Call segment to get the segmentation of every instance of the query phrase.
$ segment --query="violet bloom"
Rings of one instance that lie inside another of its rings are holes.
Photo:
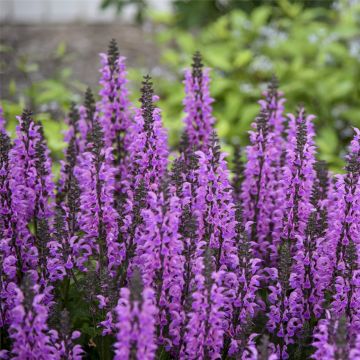
[[[164,189],[159,195],[153,192],[149,192],[146,199],[147,203],[147,208],[142,210],[141,213],[143,223],[138,228],[136,239],[136,255],[132,263],[141,271],[143,281],[145,287],[153,287],[157,293],[156,300],[159,311],[158,326],[158,338],[160,342],[167,341],[171,342],[170,338],[178,336],[174,330],[170,335],[163,331],[165,327],[172,318],[177,318],[181,309],[180,307],[182,268],[182,263],[180,257],[182,250],[182,244],[180,240],[178,231],[181,212],[180,202],[175,193],[175,189],[166,185]]]
[[[135,178],[135,186],[139,185],[141,179],[144,179],[145,183],[151,190],[158,189],[162,179],[165,174],[167,167],[168,148],[167,143],[167,135],[162,123],[160,109],[154,106],[154,101],[158,98],[154,94],[153,87],[150,76],[145,76],[142,83],[140,103],[141,101],[141,108],[136,110],[134,123],[130,130],[130,135],[132,138],[132,142],[129,147],[131,169],[132,174]]]
[[[348,328],[348,324],[345,316],[340,317],[339,319],[331,317],[330,312],[326,310],[326,318],[320,320],[314,331],[312,345],[315,349],[312,359],[318,360],[327,359],[331,360],[340,359],[356,360],[360,354],[359,349],[359,333],[353,335],[349,337]]]
[[[160,255],[161,249],[163,245],[162,240],[161,226],[163,222],[164,216],[162,209],[164,205],[164,199],[161,193],[158,194],[154,192],[149,191],[146,198],[147,207],[141,211],[142,223],[138,228],[135,239],[136,243],[136,255],[133,263],[140,268],[145,287],[150,287],[155,285],[156,280],[160,280],[162,283],[163,278],[157,279],[157,273],[162,267],[162,262],[163,256]]]
[[[313,183],[315,175],[313,167],[315,160],[314,155],[315,151],[313,141],[312,116],[305,116],[304,109],[300,108],[296,117],[290,114],[289,135],[288,139],[289,143],[287,157],[290,162],[289,167],[285,172],[284,181],[288,186],[286,198],[284,222],[282,234],[282,241],[279,252],[279,260],[277,282],[269,287],[271,294],[269,298],[271,303],[269,317],[268,328],[280,338],[280,346],[279,355],[288,356],[286,352],[286,345],[293,342],[293,337],[302,329],[304,306],[303,302],[304,274],[305,268],[298,261],[292,262],[293,253],[298,258],[304,256],[303,241],[305,233],[306,224],[312,208],[310,200]]]
[[[102,130],[100,124],[95,120],[93,123],[86,151],[79,160],[79,165],[75,167],[75,174],[78,180],[81,192],[80,199],[80,204],[81,216],[79,220],[81,230],[84,232],[84,238],[89,246],[96,255],[97,265],[101,276],[106,267],[112,277],[121,262],[123,254],[120,250],[120,246],[117,242],[118,229],[117,222],[117,213],[114,207],[114,198],[115,172],[112,166],[113,157],[112,152],[112,148],[105,147]],[[83,253],[84,258],[81,263],[85,263],[90,253]]]
[[[225,352],[229,351],[230,355],[243,354],[247,344],[242,342],[250,336],[251,330],[251,326],[249,326],[259,309],[259,305],[256,300],[257,292],[260,286],[260,277],[259,273],[261,260],[253,257],[251,253],[251,244],[248,238],[247,230],[251,224],[247,224],[246,229],[242,224],[242,210],[239,205],[236,210],[236,234],[235,241],[237,248],[237,257],[238,255],[237,265],[233,273],[228,274],[227,281],[232,294],[231,299],[231,320],[229,323],[229,335],[225,342]]]
[[[4,130],[0,130],[0,216],[0,302],[0,328],[5,327],[8,323],[8,313],[12,306],[14,296],[11,282],[16,281],[17,273],[21,268],[21,260],[18,256],[20,249],[15,241],[16,237],[16,217],[12,211],[12,200],[10,186],[9,170],[10,164],[9,154],[12,145],[9,137]]]
[[[190,319],[189,318],[188,314],[191,310],[192,304],[192,291],[191,284],[193,280],[193,266],[196,259],[197,237],[197,223],[196,218],[192,212],[188,203],[183,208],[179,231],[183,245],[182,259],[183,265],[183,271],[181,280],[179,281],[179,285],[182,285],[181,292],[181,298],[180,302],[181,308],[178,314],[179,318],[177,319],[173,317],[169,330],[170,334],[174,337],[173,342],[173,348],[175,347],[177,356],[183,348],[186,332],[186,326]]]
[[[284,108],[285,99],[282,92],[278,91],[278,84],[277,80],[274,76],[264,94],[265,99],[259,101],[262,109],[268,112],[268,125],[267,144],[265,148],[265,161],[262,173],[265,180],[264,187],[265,185],[264,193],[260,194],[259,207],[259,217],[260,221],[256,224],[259,241],[266,249],[262,253],[265,258],[261,258],[267,263],[270,261],[273,265],[277,255],[277,248],[280,242],[284,212],[284,208],[286,191],[286,185],[283,181],[283,170],[286,147],[283,134],[285,121]]]
[[[202,59],[200,53],[196,52],[193,57],[192,69],[186,70],[184,83],[186,96],[183,102],[184,103],[186,116],[184,120],[185,124],[185,129],[188,139],[189,147],[207,153],[211,134],[212,133],[215,120],[212,114],[212,105],[213,100],[210,95],[209,86],[210,81],[209,74],[209,69],[203,69]]]
[[[223,324],[225,320],[225,314],[223,309],[225,302],[225,290],[222,285],[224,276],[223,271],[214,272],[214,260],[209,247],[203,249],[206,245],[204,241],[199,241],[197,247],[198,256],[194,259],[192,269],[192,278],[190,283],[191,295],[191,307],[188,313],[186,314],[187,318],[183,344],[179,358],[194,359],[218,359],[221,355],[224,333]]]
[[[50,252],[54,254],[55,263],[50,260],[49,266],[57,266],[62,262],[59,261],[59,255],[55,256],[55,254],[61,254],[63,264],[66,270],[67,275],[74,277],[73,268],[84,269],[84,264],[92,253],[90,244],[86,241],[86,237],[82,237],[78,236],[80,215],[80,189],[78,180],[74,172],[83,153],[84,153],[85,145],[80,144],[80,135],[79,124],[81,120],[80,112],[73,103],[68,117],[69,129],[65,134],[64,138],[68,145],[65,151],[65,159],[62,163],[60,178],[58,186],[57,199],[58,204],[55,219],[54,240],[49,244],[50,248]]]
[[[315,155],[314,136],[312,120],[315,119],[313,115],[306,116],[304,108],[300,107],[296,116],[289,114],[288,146],[287,155],[288,167],[285,172],[283,181],[287,186],[284,220],[284,226],[281,237],[290,241],[291,248],[295,244],[295,240],[297,235],[304,236],[307,221],[312,208],[310,200],[312,187],[315,177],[314,165],[315,161]]]
[[[47,263],[47,269],[48,267],[50,281],[54,281],[62,279],[66,276],[70,277],[74,277],[74,268],[82,266],[83,254],[84,252],[91,253],[91,248],[75,235],[71,235],[71,230],[69,227],[69,221],[65,221],[72,215],[68,213],[59,205],[56,210],[52,240],[49,241],[48,246],[49,257]]]
[[[50,331],[47,324],[48,314],[48,308],[43,304],[44,294],[39,292],[39,285],[33,284],[31,279],[26,276],[22,288],[16,288],[15,306],[11,311],[11,323],[9,331],[10,338],[12,339],[11,356],[12,359],[60,359],[60,355],[54,344],[56,340],[56,333]]]
[[[51,164],[49,156],[49,152],[45,144],[41,126],[33,121],[31,112],[25,110],[19,119],[19,125],[17,128],[17,137],[14,142],[14,146],[10,152],[10,187],[12,194],[12,211],[17,217],[17,222],[16,227],[17,235],[16,244],[20,249],[23,270],[33,269],[37,266],[39,258],[39,249],[37,249],[40,240],[37,235],[38,227],[40,220],[48,221],[52,214],[52,204],[54,185],[52,181],[51,168]],[[35,237],[30,233],[27,226],[33,222]]]
[[[296,268],[302,288],[304,299],[304,311],[303,315],[305,322],[314,316],[318,318],[323,314],[324,290],[328,285],[325,280],[327,276],[325,272],[329,270],[324,266],[322,258],[322,247],[325,240],[326,242],[326,234],[328,222],[328,209],[329,205],[328,194],[330,183],[328,172],[323,162],[316,162],[315,167],[317,176],[314,182],[312,191],[311,202],[313,209],[309,217],[304,237],[298,238],[299,242],[295,258],[297,265],[293,266]]]
[[[180,238],[179,229],[181,218],[181,205],[180,200],[176,194],[176,190],[174,186],[166,185],[163,193],[164,201],[162,221],[160,225],[161,243],[158,250],[160,262],[159,263],[160,267],[156,269],[157,296],[157,300],[159,312],[159,339],[161,342],[163,337],[169,346],[173,342],[178,346],[180,335],[180,320],[182,308],[181,301],[182,290],[184,285],[183,278],[183,259],[182,255],[183,249],[183,244]],[[149,270],[145,263],[145,273]],[[168,330],[163,330],[168,324]]]
[[[252,124],[255,130],[250,132],[250,145],[246,148],[247,158],[247,162],[245,166],[244,176],[244,180],[242,184],[242,194],[241,199],[243,204],[244,218],[245,222],[252,221],[252,227],[251,236],[250,240],[254,242],[254,256],[260,256],[260,249],[266,250],[257,240],[257,225],[259,221],[260,206],[266,205],[261,201],[263,196],[265,187],[264,167],[268,165],[266,162],[266,151],[268,131],[268,111],[263,109],[256,119],[255,123]]]
[[[73,275],[73,268],[84,269],[84,264],[92,253],[90,244],[86,241],[86,237],[78,237],[80,214],[80,189],[78,180],[75,174],[75,167],[78,166],[86,145],[80,143],[80,135],[79,124],[81,120],[81,112],[73,103],[68,117],[69,129],[65,134],[64,138],[68,145],[65,151],[65,159],[62,163],[60,178],[58,186],[57,201],[58,204],[55,219],[54,241],[50,243],[52,253],[57,254],[61,253],[62,260],[68,276]],[[49,266],[57,265],[61,262],[55,261],[55,264],[49,264]],[[59,255],[54,258],[59,259]]]
[[[166,132],[162,125],[160,109],[155,108],[153,101],[157,99],[154,95],[150,76],[145,76],[141,90],[142,95],[140,99],[141,108],[136,111],[135,120],[130,132],[133,140],[129,148],[130,155],[129,172],[133,175],[124,182],[127,198],[123,213],[124,221],[119,230],[126,247],[126,265],[122,282],[126,279],[127,267],[133,263],[139,264],[140,257],[148,254],[147,263],[151,264],[150,271],[144,279],[147,286],[151,283],[155,270],[158,266],[156,254],[152,263],[151,258],[151,249],[159,249],[161,241],[159,230],[159,225],[162,221],[162,214],[161,207],[163,203],[160,194],[160,187],[167,170],[167,161],[168,153]],[[136,254],[136,260],[132,260]]]
[[[255,256],[261,258],[265,263],[274,262],[280,240],[285,199],[285,186],[282,180],[283,173],[282,169],[283,161],[283,154],[285,149],[283,137],[284,125],[284,117],[283,113],[285,100],[278,90],[277,82],[274,77],[264,95],[266,99],[259,101],[262,109],[253,126],[255,130],[249,134],[251,143],[247,148],[247,162],[245,168],[245,178],[242,185],[242,197],[244,212],[244,222],[252,221],[251,234],[251,241],[255,242],[253,251]]]
[[[135,269],[130,282],[130,288],[122,288],[120,291],[120,297],[116,309],[117,319],[116,326],[117,332],[116,336],[114,360],[123,360],[135,358],[147,360],[155,359],[156,346],[155,331],[155,321],[157,313],[155,296],[154,291],[150,288],[143,288],[140,272]]]
[[[222,265],[230,269],[234,266],[234,260],[236,257],[236,250],[234,242],[235,228],[235,212],[228,170],[225,155],[220,152],[217,135],[213,132],[210,142],[210,146],[206,155],[199,151],[196,153],[199,157],[199,168],[198,172],[199,180],[198,196],[196,201],[200,199],[206,203],[204,204],[197,203],[199,210],[203,207],[204,211],[201,215],[203,223],[203,239],[210,247],[215,250],[214,254],[216,271],[218,271]]]
[[[333,281],[331,310],[335,317],[340,317],[345,313],[351,326],[351,331],[356,332],[360,332],[360,302],[359,298],[360,292],[360,230],[359,226],[360,212],[359,206],[360,202],[360,139],[359,132],[357,129],[355,137],[351,144],[347,158],[346,174],[337,176],[336,188],[338,196],[338,200],[336,204],[336,215],[330,217],[329,238],[333,243],[335,252],[332,257],[334,264]]]
[[[127,133],[131,123],[131,119],[129,95],[127,87],[127,74],[125,62],[125,58],[119,55],[119,51],[115,39],[110,42],[108,54],[100,54],[102,66],[100,71],[102,76],[100,82],[102,87],[100,91],[101,101],[99,105],[100,118],[100,122],[104,130],[104,140],[107,146],[113,146],[116,165],[123,165],[125,156],[129,145],[129,140]],[[122,167],[120,174],[124,180],[126,175],[122,173],[125,168]]]

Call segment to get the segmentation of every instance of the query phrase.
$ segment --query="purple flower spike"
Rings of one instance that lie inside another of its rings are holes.
[[[114,200],[115,172],[112,166],[113,157],[111,148],[104,147],[102,128],[98,122],[94,121],[86,152],[82,156],[77,167],[75,167],[75,174],[77,178],[81,192],[80,199],[80,207],[81,211],[80,224],[80,228],[85,234],[84,238],[90,251],[83,253],[84,257],[81,262],[85,263],[91,251],[96,254],[99,271],[102,272],[105,265],[112,276],[120,264],[122,259],[122,253],[117,242],[118,229],[117,218],[118,215],[114,207]]]
[[[19,125],[17,128],[17,137],[14,142],[14,146],[10,152],[10,189],[12,193],[12,211],[17,218],[16,227],[17,237],[16,244],[20,249],[22,265],[22,270],[34,269],[37,265],[40,256],[41,257],[40,249],[42,240],[39,236],[39,227],[42,221],[48,222],[53,213],[52,207],[54,195],[54,185],[52,181],[51,168],[51,163],[49,155],[49,151],[46,146],[42,131],[41,125],[37,124],[32,118],[32,113],[25,110],[19,119]],[[28,226],[31,223],[34,227],[35,237],[30,232]]]
[[[212,133],[215,120],[212,114],[212,105],[213,100],[210,95],[209,86],[210,79],[209,76],[209,69],[203,69],[202,59],[200,53],[196,52],[193,57],[192,69],[186,70],[185,75],[185,91],[186,95],[184,101],[185,110],[186,116],[184,120],[185,122],[185,129],[188,139],[189,148],[199,150],[207,154],[210,138]]]
[[[15,302],[15,306],[11,311],[11,323],[9,331],[10,336],[13,341],[11,351],[11,359],[52,359],[56,360],[60,359],[60,355],[54,344],[57,337],[57,333],[49,330],[47,323],[48,315],[48,308],[43,304],[44,294],[39,292],[39,286],[33,283],[29,277],[25,277],[22,289],[16,288]]]
[[[102,66],[101,71],[102,77],[100,81],[102,88],[100,91],[101,101],[99,106],[100,114],[100,121],[104,131],[104,139],[107,146],[113,147],[118,165],[124,161],[124,157],[127,151],[129,144],[129,140],[126,135],[130,125],[130,120],[131,116],[129,108],[130,108],[129,96],[127,88],[127,74],[125,62],[125,58],[120,56],[116,41],[112,39],[109,46],[108,54],[100,54]]]
[[[225,303],[224,287],[222,285],[222,280],[224,277],[223,271],[214,272],[214,261],[210,247],[203,250],[202,248],[207,245],[203,242],[198,242],[197,247],[198,257],[194,259],[192,270],[192,278],[190,284],[192,290],[191,299],[191,308],[187,315],[186,325],[184,337],[184,343],[181,350],[180,358],[195,359],[203,358],[214,359],[221,357],[221,351],[224,333],[223,326],[225,319],[225,314],[223,310]]]
[[[329,206],[328,195],[330,183],[327,169],[325,163],[319,161],[315,165],[317,176],[314,182],[311,199],[311,203],[313,210],[309,216],[304,238],[299,238],[297,246],[297,253],[295,257],[293,280],[296,284],[302,288],[304,299],[304,311],[303,315],[305,322],[314,316],[319,318],[323,315],[324,292],[328,285],[326,280],[329,276],[327,273],[329,270],[324,262],[323,249],[323,245],[326,240],[326,234],[328,223],[328,210]]]
[[[147,187],[153,190],[154,186],[158,189],[162,179],[165,174],[167,167],[168,148],[167,143],[167,135],[162,123],[160,109],[155,107],[153,102],[155,97],[153,88],[150,76],[145,76],[142,85],[141,91],[142,95],[140,99],[141,104],[141,108],[136,110],[135,121],[130,131],[133,140],[129,147],[130,157],[130,162],[132,169],[132,173],[135,177],[135,183],[137,187],[143,178]]]
[[[331,360],[342,359],[357,360],[360,354],[359,347],[359,332],[352,335],[348,333],[348,325],[345,315],[339,318],[335,318],[331,316],[329,311],[326,311],[326,318],[320,320],[314,331],[312,345],[315,349],[312,359],[318,360],[327,359]]]
[[[337,200],[335,203],[334,213],[330,214],[330,222],[328,238],[330,245],[328,249],[332,250],[330,257],[334,264],[333,276],[331,280],[332,288],[332,296],[331,311],[337,318],[346,313],[350,326],[351,331],[357,333],[360,331],[360,302],[359,298],[360,294],[360,220],[360,154],[360,140],[359,131],[356,129],[356,134],[351,144],[347,158],[346,175],[338,175],[336,185]]]
[[[124,360],[134,358],[149,360],[155,359],[156,344],[155,341],[155,318],[157,311],[155,304],[155,294],[151,288],[143,288],[140,272],[135,269],[133,273],[129,288],[122,288],[120,292],[120,297],[116,308],[117,318],[117,322],[116,326],[117,330],[115,346],[115,355],[114,360]]]
[[[263,201],[265,186],[264,168],[269,165],[266,161],[266,151],[268,131],[268,118],[269,116],[267,110],[262,110],[253,126],[256,129],[250,133],[250,139],[251,145],[248,146],[246,150],[247,154],[247,161],[244,172],[245,178],[242,184],[242,194],[241,199],[243,203],[244,219],[245,222],[252,221],[251,241],[255,243],[254,255],[259,257],[261,248],[265,250],[266,248],[262,246],[263,244],[259,243],[257,231],[257,225],[260,217],[261,207],[265,205]]]
[[[199,151],[196,153],[199,157],[199,168],[198,173],[200,186],[198,190],[198,200],[205,201],[204,213],[201,215],[203,222],[203,238],[210,247],[215,250],[216,268],[217,272],[222,265],[230,269],[234,267],[234,260],[236,257],[236,250],[234,242],[235,228],[235,211],[231,187],[229,180],[229,173],[225,159],[225,154],[221,153],[216,133],[213,131],[210,141],[210,146],[207,155]],[[199,203],[199,210],[202,205]],[[203,190],[206,193],[202,194]]]
[[[154,93],[150,76],[145,76],[141,87],[141,108],[136,111],[135,120],[130,132],[133,140],[129,147],[130,165],[129,173],[133,176],[123,182],[128,199],[124,205],[123,218],[120,228],[120,233],[126,248],[125,269],[121,284],[125,284],[129,266],[136,265],[143,269],[143,260],[149,265],[149,270],[144,277],[145,286],[149,286],[153,281],[156,269],[159,268],[159,255],[161,240],[160,228],[163,220],[163,215],[161,207],[165,204],[161,195],[161,185],[166,175],[168,160],[167,136],[162,124],[160,110],[154,106]]]
[[[180,320],[182,308],[181,301],[182,290],[184,286],[183,279],[183,259],[182,255],[183,249],[183,244],[180,238],[179,229],[181,218],[181,205],[180,200],[176,194],[176,188],[166,183],[163,195],[164,201],[162,220],[160,226],[161,242],[159,250],[159,262],[160,266],[156,269],[156,275],[155,280],[158,285],[157,290],[157,299],[159,311],[160,342],[164,337],[169,344],[173,342],[178,345],[180,336]],[[164,330],[165,325],[169,326],[168,334]],[[145,273],[149,270],[145,267]]]
[[[285,146],[283,137],[284,125],[284,118],[283,113],[285,100],[278,90],[277,79],[273,78],[269,85],[268,90],[264,93],[265,99],[260,101],[261,111],[253,126],[255,130],[249,133],[251,144],[247,148],[247,163],[245,167],[245,178],[242,185],[242,197],[244,212],[244,222],[252,221],[250,240],[254,242],[254,255],[268,264],[275,261],[281,233],[286,191],[286,184],[282,181]]]
[[[311,198],[311,191],[315,177],[314,162],[313,128],[311,122],[313,116],[305,116],[304,109],[300,108],[296,117],[290,114],[290,120],[288,138],[289,142],[287,156],[290,166],[285,170],[284,181],[287,186],[284,222],[279,253],[278,271],[272,272],[269,288],[270,292],[269,299],[271,304],[269,314],[268,329],[277,335],[280,340],[278,354],[288,359],[287,345],[293,342],[293,338],[299,333],[302,328],[304,319],[304,305],[303,290],[305,286],[304,267],[299,265],[299,261],[293,261],[292,257],[304,257],[304,240],[306,224],[312,209]]]
[[[9,154],[12,146],[10,139],[6,132],[0,130],[0,328],[5,327],[9,321],[8,317],[9,311],[13,305],[13,286],[12,281],[16,281],[17,272],[21,266],[21,259],[16,255],[21,251],[15,241],[16,237],[16,217],[12,210],[12,200],[10,186],[9,170],[10,164]]]
[[[256,294],[260,286],[260,279],[259,272],[261,260],[252,257],[251,250],[251,244],[248,238],[246,228],[242,225],[243,221],[242,210],[239,205],[236,210],[236,233],[235,242],[237,246],[237,266],[233,273],[228,274],[228,281],[234,285],[228,287],[234,292],[231,297],[232,301],[231,321],[229,328],[230,335],[225,343],[225,352],[229,351],[230,355],[243,354],[248,344],[244,343],[244,339],[248,339],[251,333],[251,325],[252,321],[259,309],[259,305],[256,300]]]

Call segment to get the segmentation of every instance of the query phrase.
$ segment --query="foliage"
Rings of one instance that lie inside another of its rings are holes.
[[[229,0],[225,1],[217,0],[204,0],[200,1],[178,0],[170,0],[172,10],[174,13],[176,24],[184,28],[192,29],[193,28],[200,28],[214,21],[219,17],[235,9],[239,9],[248,13],[260,6],[265,4],[284,9],[294,4],[298,7],[322,7],[327,8],[331,7],[334,2],[333,0],[314,0],[310,1],[302,0],[255,0],[249,1]],[[125,8],[130,6],[134,8],[136,12],[135,20],[139,23],[143,23],[147,18],[150,6],[148,0],[102,0],[101,6],[102,10],[110,7],[115,8],[117,13],[121,13]]]
[[[176,24],[182,27],[193,29],[194,28],[200,28],[213,22],[219,17],[232,11],[233,10],[238,9],[250,14],[256,8],[263,5],[271,6],[274,12],[278,10],[278,8],[284,11],[287,7],[296,5],[296,7],[305,8],[310,7],[329,7],[333,4],[333,0],[296,1],[292,0],[260,0],[246,1],[230,0],[226,1],[216,0],[197,1],[179,0],[173,0],[172,4],[175,14]]]
[[[136,10],[136,14],[135,19],[138,23],[142,23],[144,21],[144,17],[146,12],[147,4],[146,0],[102,0],[101,5],[101,9],[105,9],[109,7],[114,7],[117,13],[121,13],[124,9],[125,8],[130,5],[134,6]]]
[[[216,101],[214,106],[219,134],[229,143],[235,142],[240,135],[242,144],[245,140],[244,131],[249,129],[249,125],[257,111],[256,100],[274,72],[279,79],[281,90],[289,94],[286,108],[291,109],[302,101],[311,112],[317,116],[316,125],[319,131],[318,145],[320,149],[320,156],[329,162],[332,168],[340,169],[341,165],[338,155],[349,140],[351,126],[360,126],[360,40],[359,36],[360,18],[360,4],[354,1],[351,6],[339,1],[335,8],[327,9],[318,7],[302,9],[299,4],[280,1],[282,7],[273,8],[266,4],[255,8],[249,15],[241,10],[234,10],[197,32],[190,33],[175,26],[177,19],[155,14],[155,20],[160,24],[157,38],[162,49],[162,59],[168,70],[159,82],[162,105],[166,118],[174,134],[179,131],[181,104],[181,80],[184,73],[178,71],[188,62],[191,55],[195,50],[201,50],[205,63],[214,69],[212,73],[213,78],[212,93]]]

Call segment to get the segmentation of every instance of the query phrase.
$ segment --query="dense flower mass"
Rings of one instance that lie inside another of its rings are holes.
[[[99,100],[87,89],[84,104],[72,104],[67,120],[68,129],[64,136],[66,146],[57,183],[51,172],[52,162],[41,124],[28,109],[21,114],[13,141],[6,130],[4,114],[0,107],[0,359],[141,359],[282,359],[360,359],[360,130],[356,129],[346,157],[345,173],[336,175],[328,170],[326,163],[317,159],[314,119],[301,105],[294,114],[285,114],[285,99],[274,76],[259,102],[259,114],[253,121],[249,144],[243,151],[236,146],[233,166],[229,166],[214,127],[215,119],[212,114],[209,69],[204,68],[200,53],[194,55],[192,68],[185,71],[184,131],[179,148],[170,151],[151,77],[145,75],[141,89],[140,105],[137,109],[130,103],[125,60],[112,40],[107,54],[101,54],[101,72]]]

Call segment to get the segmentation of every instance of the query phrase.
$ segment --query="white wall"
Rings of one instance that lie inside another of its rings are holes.
[[[117,16],[114,8],[108,8],[105,10],[100,10],[101,0],[0,0],[0,21],[10,23],[64,23],[80,21],[95,23],[98,22],[109,22],[115,20]],[[169,10],[171,0],[147,0],[152,8],[162,10]],[[130,5],[121,15],[121,19],[132,22],[134,10]]]

